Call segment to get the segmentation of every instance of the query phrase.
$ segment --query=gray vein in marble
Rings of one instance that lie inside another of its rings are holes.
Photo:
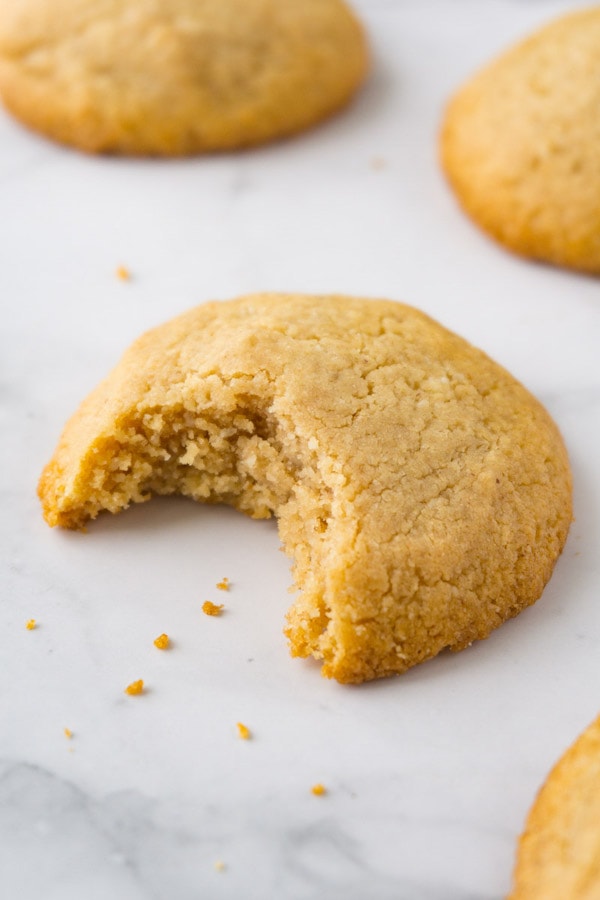
[[[360,843],[332,817],[322,817],[307,823],[287,807],[283,816],[280,802],[269,803],[264,810],[250,810],[152,800],[135,791],[123,791],[96,798],[46,769],[26,763],[5,761],[0,762],[0,870],[6,883],[17,885],[29,896],[76,896],[90,898],[110,896],[112,900],[193,900],[203,897],[239,896],[240,875],[246,884],[245,897],[274,897],[295,900],[461,900],[500,900],[495,896],[460,892],[448,885],[418,883],[377,872],[362,859]],[[231,866],[231,872],[215,873],[214,862],[224,857]],[[273,864],[264,867],[261,852],[266,850]],[[31,867],[23,868],[25,847]],[[52,894],[43,893],[51,885]]]

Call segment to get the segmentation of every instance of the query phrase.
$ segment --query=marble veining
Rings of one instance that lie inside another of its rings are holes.
[[[565,0],[356,0],[372,35],[373,76],[356,103],[340,116],[301,137],[241,154],[171,162],[90,158],[45,142],[0,113],[0,425],[0,665],[0,900],[216,900],[236,897],[285,900],[501,900],[509,891],[516,841],[535,793],[551,765],[600,709],[599,504],[600,282],[514,258],[480,234],[459,210],[438,169],[435,142],[443,106],[454,86],[508,43],[574,4]],[[414,304],[478,345],[514,373],[544,402],[563,432],[574,470],[576,519],[553,577],[539,603],[460,655],[445,654],[397,679],[348,689],[322,679],[317,664],[289,659],[282,631],[291,576],[273,522],[252,522],[232,511],[164,498],[92,524],[85,535],[51,531],[42,520],[34,486],[67,417],[138,333],[201,301],[263,289],[343,292],[394,298]],[[213,621],[199,611],[204,599],[226,603],[225,614]],[[134,699],[122,691],[135,678],[144,678],[148,690]],[[165,630],[173,640],[169,652],[156,651],[152,640]],[[253,732],[248,742],[236,736],[239,720]],[[119,264],[131,269],[130,283],[115,277]],[[227,595],[215,590],[224,575],[232,581]],[[310,793],[316,782],[327,786],[324,797]]]
[[[428,881],[396,877],[375,867],[353,827],[346,827],[329,813],[310,820],[272,796],[261,809],[231,809],[231,801],[219,805],[143,797],[138,791],[122,791],[96,797],[44,768],[20,762],[0,762],[0,857],[4,881],[17,883],[32,896],[136,897],[160,900],[176,896],[186,900],[200,896],[230,897],[228,870],[232,865],[224,860],[223,851],[240,853],[247,861],[245,897],[286,895],[301,898],[344,898],[375,896],[388,900],[406,900],[418,896],[428,900],[466,900],[497,895],[456,890],[440,882],[433,871]],[[436,822],[425,818],[404,821],[404,826],[443,836],[455,830],[466,831],[472,840],[482,833],[479,823],[467,828],[457,819]],[[253,886],[253,866],[264,868],[260,856],[267,850],[269,865],[263,882]],[[24,871],[19,851],[22,842],[27,844],[31,863]],[[398,817],[386,824],[393,830],[398,826]]]

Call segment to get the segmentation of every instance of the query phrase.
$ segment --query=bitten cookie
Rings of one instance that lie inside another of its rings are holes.
[[[579,11],[552,23],[493,62],[460,89],[448,106],[441,134],[441,160],[449,180],[466,212],[484,229],[510,249],[525,256],[593,273],[600,271],[600,7]]]
[[[364,31],[343,0],[127,0],[4,0],[0,17],[0,94],[8,109],[28,125],[57,140],[87,151],[143,155],[179,155],[249,146],[300,131],[336,111],[350,99],[366,74],[367,52]]]
[[[515,885],[509,900],[600,900],[600,717],[583,733],[553,769],[541,790],[529,815],[525,831],[520,840],[514,881]]]
[[[571,518],[571,483],[567,456],[558,430],[540,404],[504,370],[479,351],[416,310],[394,302],[343,297],[262,294],[200,306],[141,337],[67,424],[55,454],[41,477],[39,489],[47,522],[78,529],[102,510],[117,511],[156,494],[180,493],[203,501],[228,503],[255,517],[277,516],[283,547],[292,559],[295,584],[301,593],[289,613],[287,633],[293,655],[322,658],[324,674],[345,682],[359,682],[403,671],[448,647],[459,651],[538,599],[564,544]]]

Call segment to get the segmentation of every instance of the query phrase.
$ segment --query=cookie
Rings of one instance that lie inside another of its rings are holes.
[[[441,134],[441,158],[447,177],[465,211],[494,238],[520,255],[591,273],[600,273],[600,81],[600,6],[568,15],[546,27],[496,60],[473,78],[450,100]]]
[[[560,434],[545,410],[519,383],[484,354],[415,309],[394,302],[329,296],[259,294],[200,306],[141,337],[67,424],[55,454],[41,477],[39,491],[48,523],[78,529],[104,509],[115,513],[154,494],[180,493],[201,501],[227,503],[256,518],[276,516],[284,549],[292,559],[295,585],[301,592],[288,615],[287,633],[293,655],[324,660],[323,673],[344,682],[359,682],[403,671],[449,647],[459,651],[538,599],[565,541],[571,518],[570,468]]]
[[[7,107],[26,124],[59,141],[87,151],[140,155],[180,155],[250,146],[298,132],[335,112],[349,101],[366,74],[367,52],[364,31],[343,0],[113,0],[18,0],[4,4],[0,21],[0,94]]]
[[[513,890],[508,900],[600,900],[600,717],[583,733],[555,766],[541,790],[529,815],[524,833],[520,839]]]

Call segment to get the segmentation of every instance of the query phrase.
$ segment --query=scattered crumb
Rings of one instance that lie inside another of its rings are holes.
[[[311,789],[312,794],[316,796],[322,796],[327,792],[325,786],[320,783],[316,783]]]
[[[142,694],[144,687],[144,682],[141,678],[131,683],[126,687],[125,692],[127,694],[133,696]]]
[[[221,860],[217,860],[214,865],[215,870],[221,872],[225,870],[225,863]]]
[[[27,630],[34,630],[37,626],[36,620],[35,619],[31,619],[27,621],[26,626],[25,626]]]
[[[248,727],[239,721],[237,724],[238,734],[241,739],[246,740],[251,739],[251,733]]]
[[[205,601],[202,606],[202,610],[206,615],[211,616],[219,616],[223,609],[223,604],[215,604],[210,601]]]
[[[154,641],[154,646],[161,650],[167,650],[170,642],[168,634],[163,633],[157,637]]]
[[[228,591],[230,588],[230,583],[228,578],[224,577],[221,581],[216,584],[217,589],[224,591]]]
[[[131,274],[128,268],[122,265],[120,265],[116,270],[116,276],[122,281],[127,281],[131,280]]]
[[[376,171],[380,171],[386,168],[388,164],[384,158],[380,157],[373,157],[370,162],[371,168]]]
[[[73,733],[69,728],[65,727],[64,730],[64,734],[67,739],[72,739],[73,735]]]

